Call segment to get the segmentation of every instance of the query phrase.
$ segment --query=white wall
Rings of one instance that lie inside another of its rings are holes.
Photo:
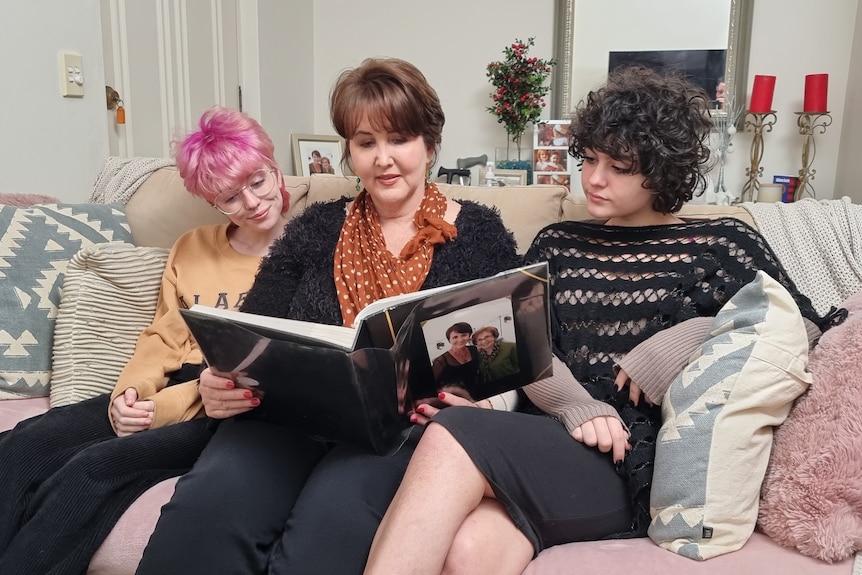
[[[412,61],[424,71],[440,95],[447,118],[440,164],[450,167],[458,157],[489,153],[506,143],[505,131],[486,110],[490,86],[484,72],[486,63],[502,58],[501,49],[515,38],[537,37],[534,56],[548,58],[553,53],[553,1],[526,3],[521,0],[438,0],[418,14],[410,3],[388,0],[241,0],[258,3],[261,93],[257,94],[260,118],[276,141],[280,161],[289,168],[289,133],[331,134],[327,100],[332,81],[339,71],[373,55],[397,56]],[[48,193],[70,201],[85,201],[108,152],[107,124],[110,116],[104,105],[104,80],[98,0],[3,0],[0,4],[0,51],[8,57],[2,69],[11,81],[0,95],[0,192]],[[774,104],[780,116],[773,132],[765,135],[764,178],[780,173],[794,173],[800,168],[802,139],[796,130],[794,111],[801,109],[805,73],[830,73],[829,103],[835,121],[825,134],[817,136],[816,179],[817,197],[831,197],[838,167],[839,142],[849,142],[858,152],[862,131],[858,101],[862,100],[858,76],[848,84],[848,72],[862,65],[858,45],[851,68],[854,29],[859,29],[856,0],[832,0],[821,9],[812,10],[810,0],[755,0],[750,74],[773,74],[778,77]],[[87,76],[87,96],[71,101],[59,96],[57,53],[64,49],[82,52]],[[751,134],[737,134],[726,174],[728,185],[738,189],[745,183]],[[859,182],[859,154],[844,155],[841,170],[843,187]]]
[[[108,153],[107,120],[99,6],[99,0],[3,0],[0,4],[0,52],[3,56],[3,88],[0,92],[0,193],[36,193],[56,196],[68,201],[84,201],[89,197],[94,180]],[[82,54],[86,81],[84,98],[62,98],[60,92],[59,73],[59,54],[62,50]]]
[[[502,49],[517,38],[536,37],[536,45],[529,54],[541,58],[551,58],[553,49],[553,1],[532,2],[505,0],[491,1],[437,0],[419,10],[411,3],[399,0],[314,0],[314,44],[315,94],[314,129],[317,134],[334,134],[328,115],[328,96],[333,81],[343,69],[358,65],[365,57],[384,56],[403,58],[416,65],[426,76],[439,95],[446,117],[441,152],[437,165],[454,168],[456,158],[487,154],[492,161],[495,147],[505,147],[507,141],[505,129],[486,108],[490,103],[491,86],[484,72],[488,62],[503,59]]]
[[[839,148],[843,130],[848,129],[858,134],[862,129],[861,125],[845,126],[845,99],[852,103],[853,95],[847,92],[851,50],[856,26],[858,0],[833,0],[815,5],[808,0],[755,0],[753,17],[748,87],[749,97],[754,74],[776,75],[776,83],[773,107],[778,113],[772,132],[764,134],[763,182],[771,182],[774,174],[796,175],[801,167],[802,137],[798,132],[796,112],[802,112],[805,74],[829,73],[828,105],[834,121],[824,134],[816,134],[815,178],[812,182],[819,200],[840,197],[844,192],[834,193]],[[726,172],[728,188],[741,189],[747,179],[745,169],[750,164],[749,153],[752,136],[750,132],[738,134],[734,141],[736,149],[730,158]],[[857,91],[855,99],[862,97]]]
[[[315,93],[314,86],[315,73],[313,59],[313,0],[257,0],[260,65],[260,114],[258,118],[272,138],[275,145],[277,159],[287,174],[292,172],[291,133],[315,133],[314,119],[315,100],[326,97]],[[247,85],[247,93],[254,89]]]
[[[437,0],[429,12],[418,16],[402,1],[315,0],[314,23],[315,98],[314,132],[331,134],[326,96],[338,71],[357,64],[366,56],[382,55],[402,57],[418,65],[439,93],[447,118],[440,163],[453,168],[456,158],[486,153],[493,157],[494,147],[506,145],[505,131],[485,109],[489,102],[490,85],[483,71],[488,62],[502,58],[501,49],[516,37],[536,36],[537,44],[532,55],[546,58],[552,56],[554,1],[532,2],[527,11],[522,1],[466,2],[462,0]],[[747,101],[754,73],[777,75],[774,105],[779,117],[772,131],[764,136],[763,181],[771,182],[773,174],[796,174],[800,167],[802,138],[798,133],[795,111],[802,110],[804,75],[811,73],[830,74],[829,102],[834,122],[824,135],[817,135],[817,155],[813,166],[817,173],[813,183],[820,198],[831,198],[836,174],[839,144],[841,140],[845,98],[852,101],[847,85],[858,0],[831,0],[824,9],[812,10],[810,0],[755,0],[754,6]],[[752,133],[738,133],[734,139],[734,151],[728,158],[725,176],[728,189],[739,191],[746,182]],[[596,24],[596,29],[616,24],[612,21]],[[454,24],[444,25],[444,15],[450,15]],[[849,129],[862,133],[862,126],[853,126]],[[571,94],[573,102],[582,95]]]

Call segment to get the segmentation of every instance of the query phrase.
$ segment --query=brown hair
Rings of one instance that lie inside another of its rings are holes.
[[[422,136],[428,150],[434,150],[435,162],[438,148],[442,140],[442,133],[445,117],[436,92],[428,83],[425,76],[413,65],[399,58],[365,59],[360,66],[343,71],[339,76],[330,95],[330,115],[332,124],[339,135],[348,141],[354,136],[360,122],[366,116],[374,129],[395,132],[408,136]],[[352,171],[349,146],[346,146],[341,162],[344,171]]]

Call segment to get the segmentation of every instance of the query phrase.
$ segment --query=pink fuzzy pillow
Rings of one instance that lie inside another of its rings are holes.
[[[762,530],[779,544],[798,549],[801,553],[830,562],[839,561],[862,549],[862,291],[850,297],[843,305],[849,310],[849,316],[842,324],[827,331],[811,354],[809,367],[814,379],[809,391],[798,400],[784,424],[776,430],[770,462],[762,488],[759,521]]]

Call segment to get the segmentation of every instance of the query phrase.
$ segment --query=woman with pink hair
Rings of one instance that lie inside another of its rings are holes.
[[[5,574],[84,573],[93,554],[130,503],[150,487],[163,480],[187,472],[213,433],[204,418],[197,382],[205,361],[178,310],[196,303],[237,309],[251,286],[261,260],[284,227],[290,198],[275,158],[273,143],[258,122],[243,113],[217,106],[204,112],[195,131],[175,142],[174,155],[186,188],[226,215],[228,222],[191,229],[176,241],[167,259],[154,320],[141,334],[132,357],[119,376],[113,392],[64,407],[55,408],[0,435],[0,572]]]

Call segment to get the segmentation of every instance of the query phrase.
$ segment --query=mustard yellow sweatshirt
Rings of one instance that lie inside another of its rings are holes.
[[[238,253],[230,246],[227,235],[228,224],[196,227],[180,237],[172,247],[163,276],[154,322],[142,332],[137,342],[134,354],[121,373],[111,397],[112,401],[131,387],[137,390],[139,400],[152,400],[156,403],[152,428],[161,427],[195,418],[203,412],[196,380],[167,387],[168,374],[180,368],[183,363],[203,363],[202,354],[190,334],[178,310],[196,304],[235,310],[239,308],[254,280],[261,258]]]

